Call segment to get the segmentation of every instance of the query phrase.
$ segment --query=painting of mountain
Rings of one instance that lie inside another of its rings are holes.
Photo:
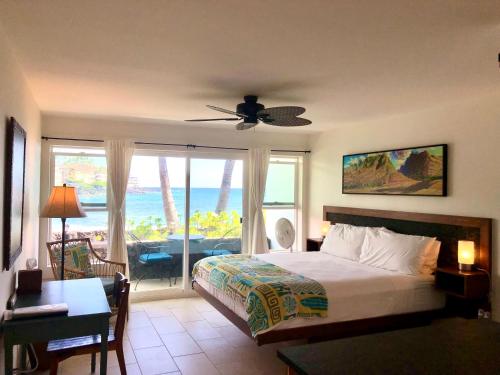
[[[343,193],[350,194],[374,194],[409,195],[446,196],[446,179],[447,145],[437,145],[409,148],[350,155],[344,155],[343,160]]]

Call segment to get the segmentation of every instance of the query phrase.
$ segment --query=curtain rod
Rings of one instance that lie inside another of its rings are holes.
[[[231,150],[248,151],[248,148],[225,147],[219,146],[212,146],[189,144],[166,143],[148,142],[142,142],[136,141],[135,144],[138,145],[146,145],[169,146],[174,146],[190,148],[197,148],[218,149]],[[94,139],[67,138],[61,137],[52,137],[42,136],[41,139],[46,140],[60,140],[71,141],[94,142],[104,142],[104,140]],[[302,153],[311,153],[311,150],[299,150],[277,149],[271,149],[272,152],[279,152]]]

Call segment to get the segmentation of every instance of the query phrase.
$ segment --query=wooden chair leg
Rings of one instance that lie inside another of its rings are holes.
[[[94,373],[96,368],[96,353],[94,352],[95,353],[91,353],[91,373]]]
[[[52,358],[50,362],[50,375],[57,375],[58,369],[58,362],[57,358]]]
[[[127,375],[125,361],[123,349],[122,345],[118,345],[117,349],[116,347],[116,352],[119,364],[121,375]]]

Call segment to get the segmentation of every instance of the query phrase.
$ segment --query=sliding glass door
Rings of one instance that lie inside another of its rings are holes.
[[[185,180],[187,158],[162,155],[137,155],[133,157],[126,198],[126,219],[128,258],[133,291],[148,291],[168,288],[183,287],[183,239],[185,223],[186,186]]]
[[[127,242],[130,271],[133,292],[148,292],[173,288],[188,288],[190,284],[190,277],[194,263],[204,257],[215,255],[240,253],[242,248],[241,233],[241,218],[243,214],[243,159],[225,159],[211,155],[201,157],[194,153],[181,156],[166,152],[154,153],[134,156],[132,163],[126,199],[126,214]]]
[[[190,239],[189,244],[190,274],[193,264],[198,260],[207,256],[234,254],[241,253],[242,247],[242,230],[241,219],[243,215],[243,161],[235,159],[203,158],[193,157],[190,161],[190,216],[189,227]]]

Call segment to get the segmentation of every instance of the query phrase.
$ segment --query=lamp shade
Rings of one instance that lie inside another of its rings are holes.
[[[458,263],[460,264],[469,265],[473,265],[474,263],[474,253],[475,251],[474,246],[474,242],[472,241],[467,241],[461,240],[459,241],[458,242]]]
[[[326,236],[329,230],[331,225],[330,221],[322,221],[321,228],[321,234],[323,237]]]
[[[43,209],[40,216],[50,218],[68,218],[85,217],[86,215],[80,204],[75,187],[69,187],[64,184],[63,186],[54,186],[48,200]]]

